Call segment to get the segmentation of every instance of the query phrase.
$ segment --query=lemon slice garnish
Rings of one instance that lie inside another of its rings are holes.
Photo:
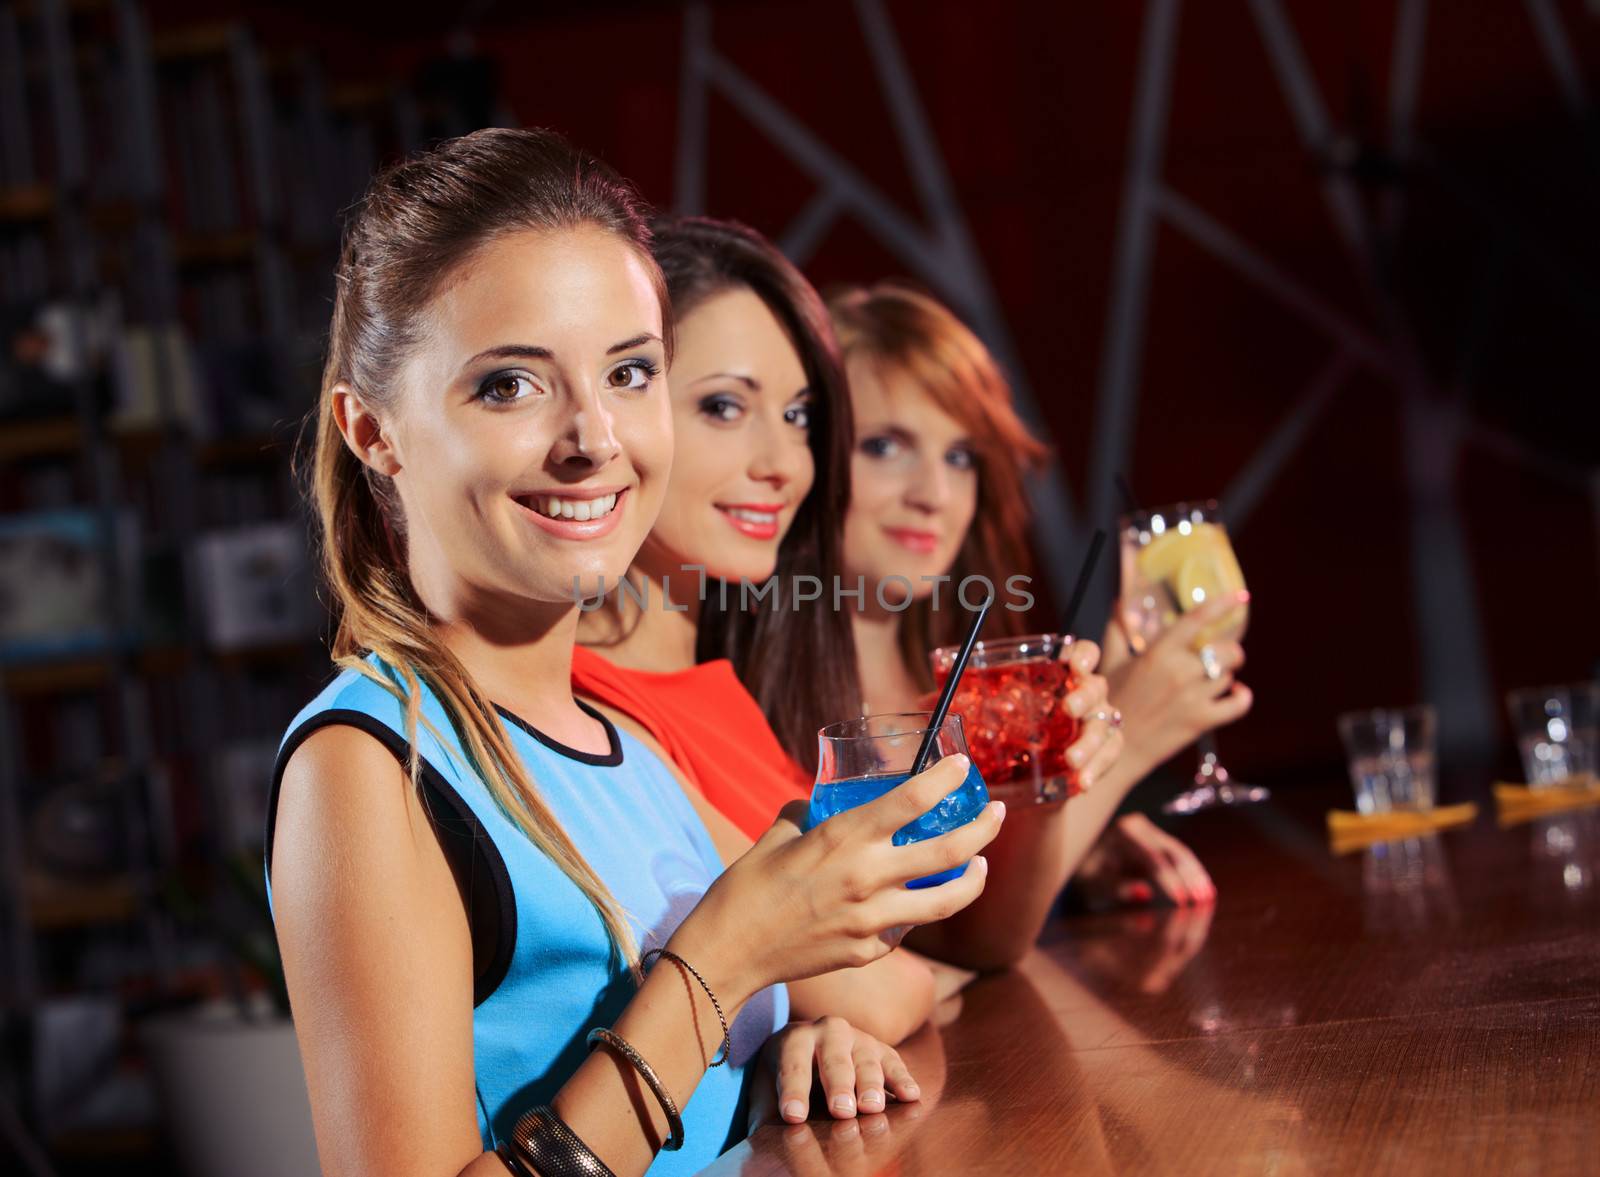
[[[1203,542],[1191,548],[1178,569],[1173,583],[1180,606],[1185,611],[1191,610],[1220,595],[1232,594],[1246,587],[1239,563],[1225,536],[1220,534],[1216,539]],[[1208,628],[1201,636],[1202,644],[1224,635],[1231,636],[1242,634],[1247,618],[1247,606],[1242,605]]]

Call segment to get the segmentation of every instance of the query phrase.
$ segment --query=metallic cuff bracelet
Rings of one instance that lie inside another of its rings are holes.
[[[511,1130],[510,1140],[496,1151],[520,1175],[530,1174],[529,1165],[542,1177],[616,1177],[613,1173],[559,1117],[550,1106],[540,1105],[523,1114]]]

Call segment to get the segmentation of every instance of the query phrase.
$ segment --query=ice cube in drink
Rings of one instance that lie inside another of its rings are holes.
[[[947,833],[975,819],[988,803],[989,795],[974,758],[961,785],[940,801],[934,808],[895,832],[892,839],[895,845],[905,845]],[[907,780],[909,773],[888,773],[815,784],[810,802],[808,824],[814,826],[837,814],[875,800]],[[961,876],[966,869],[964,865],[912,880],[906,886],[915,889],[938,885]]]
[[[1059,656],[1072,639],[1051,634],[979,643],[952,698],[952,711],[961,717],[971,756],[992,794],[1009,800],[1012,793],[1024,794],[1026,800],[1044,802],[1077,794],[1077,771],[1067,762],[1066,753],[1079,736],[1082,722],[1068,711],[1064,700],[1079,683],[1076,674]],[[953,649],[935,650],[933,662],[937,684],[942,687],[952,665]]]

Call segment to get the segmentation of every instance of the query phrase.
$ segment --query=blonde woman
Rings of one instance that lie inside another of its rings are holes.
[[[942,839],[896,848],[891,833],[957,785],[965,765],[944,762],[879,801],[803,836],[791,810],[724,872],[706,828],[663,762],[571,695],[570,667],[580,599],[624,572],[655,519],[671,462],[672,430],[663,377],[673,339],[669,310],[637,197],[608,170],[545,132],[493,130],[449,141],[377,178],[346,229],[316,431],[313,491],[325,572],[339,615],[333,653],[342,670],[294,722],[279,755],[268,825],[267,871],[324,1170],[327,1174],[690,1173],[742,1136],[752,1063],[766,1046],[786,1118],[804,1118],[815,1063],[836,1116],[919,1094],[895,1052],[835,1019],[784,1027],[790,982],[871,962],[891,950],[887,929],[939,919],[970,903],[983,888],[984,862],[944,887],[912,892],[905,881],[974,856],[999,828],[998,808]]]

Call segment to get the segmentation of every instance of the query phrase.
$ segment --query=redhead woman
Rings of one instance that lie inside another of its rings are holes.
[[[449,141],[378,176],[346,228],[317,424],[312,489],[326,577],[338,612],[337,675],[295,721],[281,746],[268,821],[267,878],[326,1174],[690,1173],[742,1135],[754,1064],[764,1049],[788,1116],[804,1118],[814,1059],[837,1116],[918,1094],[895,1052],[839,1020],[788,1025],[786,985],[886,955],[895,927],[944,918],[978,896],[986,874],[978,852],[999,827],[994,809],[945,838],[896,848],[891,832],[956,786],[965,766],[941,763],[832,829],[803,834],[791,809],[728,867],[675,777],[651,750],[572,697],[570,671],[580,598],[628,568],[660,509],[672,459],[672,415],[664,382],[673,329],[643,210],[631,190],[601,165],[545,132],[492,130]],[[971,858],[975,867],[944,887],[909,891],[905,881]]]
[[[829,301],[846,359],[856,418],[851,504],[844,535],[846,572],[865,576],[869,585],[910,583],[916,598],[854,615],[862,688],[870,710],[895,710],[911,705],[932,686],[927,651],[959,638],[959,615],[933,608],[934,577],[984,576],[997,585],[1027,566],[1025,473],[1047,454],[1016,416],[1009,387],[985,346],[948,308],[910,287],[888,283],[841,292]],[[1214,683],[1194,656],[1180,657],[1187,639],[1236,603],[1220,600],[1192,613],[1153,646],[1148,657],[1129,662],[1121,635],[1113,627],[1107,645],[1122,655],[1113,671],[1111,697],[1125,720],[1120,758],[1069,753],[1085,791],[1054,810],[1016,815],[992,855],[995,882],[981,907],[944,929],[948,935],[982,919],[982,909],[1004,903],[1030,926],[1067,878],[1121,900],[1149,899],[1154,887],[1176,904],[1209,902],[1215,889],[1195,855],[1140,814],[1110,819],[1133,784],[1202,731],[1235,719],[1250,707],[1249,690],[1232,678],[1244,655],[1236,643],[1218,651],[1227,673]],[[1032,878],[1035,886],[1011,892],[1011,881]]]

